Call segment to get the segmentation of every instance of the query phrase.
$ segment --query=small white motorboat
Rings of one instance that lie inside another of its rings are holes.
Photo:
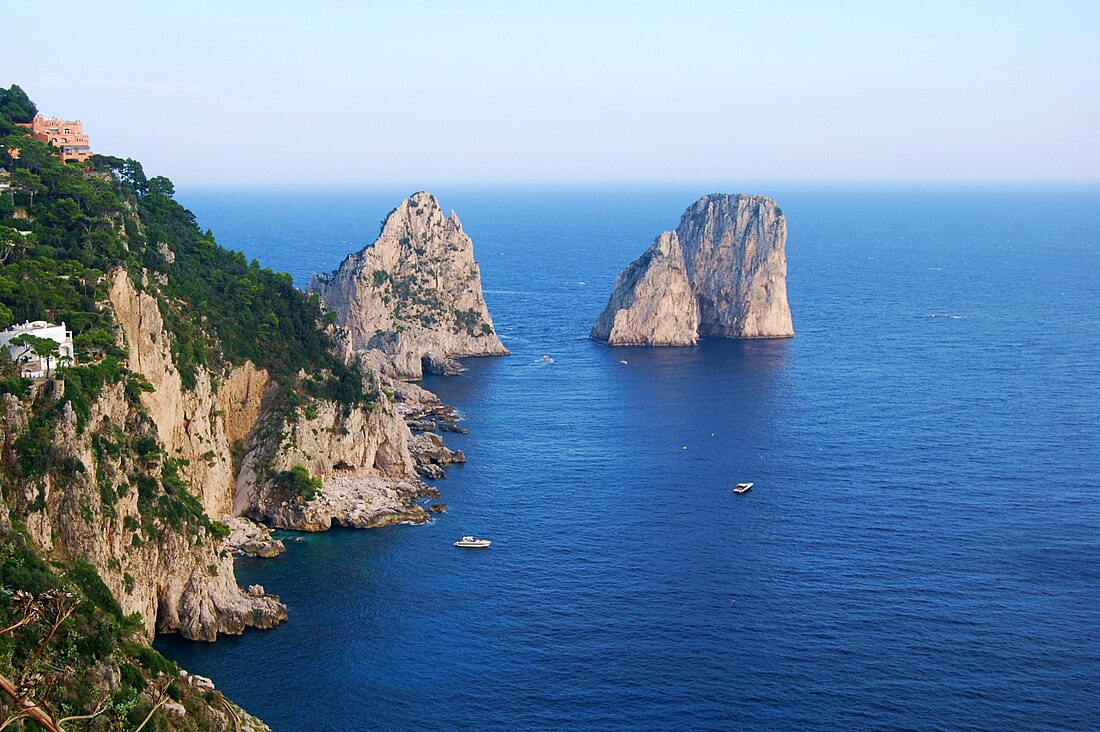
[[[464,536],[458,541],[454,542],[454,547],[469,548],[487,548],[491,545],[491,541],[486,539],[478,539],[472,536]]]
[[[751,482],[746,482],[744,483],[740,483],[735,486],[733,490],[735,494],[743,494],[747,492],[755,485]]]

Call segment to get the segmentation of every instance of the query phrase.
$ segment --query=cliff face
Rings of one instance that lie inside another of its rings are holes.
[[[686,269],[699,305],[700,335],[742,338],[791,337],[794,333],[787,297],[785,244],[787,236],[786,220],[777,204],[767,196],[715,194],[703,197],[685,212],[676,231],[683,248]]]
[[[169,335],[166,331],[156,299],[147,293],[138,293],[123,268],[110,273],[110,302],[126,342],[129,369],[144,375],[155,390],[142,395],[142,401],[169,455],[181,457],[188,462],[185,471],[207,513],[213,516],[233,513],[234,475],[230,446],[250,434],[256,422],[269,379],[266,372],[258,370],[249,362],[233,369],[216,389],[210,373],[204,369],[198,371],[194,390],[186,390],[172,358]]]
[[[248,362],[219,373],[197,369],[194,388],[186,389],[171,356],[171,335],[166,329],[155,297],[136,288],[122,268],[109,272],[108,302],[126,346],[128,368],[147,382],[148,388],[134,391],[125,381],[106,388],[89,404],[89,415],[81,428],[61,382],[37,386],[36,410],[52,399],[60,410],[51,439],[58,458],[82,467],[64,474],[50,472],[24,485],[14,504],[36,546],[48,553],[91,561],[126,613],[140,612],[149,638],[155,632],[177,632],[191,639],[214,640],[219,633],[241,633],[245,627],[271,627],[286,618],[286,608],[277,597],[242,591],[234,577],[232,546],[210,528],[209,521],[244,514],[286,528],[321,530],[333,524],[366,527],[426,519],[426,513],[412,501],[434,492],[417,479],[417,462],[409,448],[414,438],[389,397],[379,389],[374,403],[350,406],[323,399],[307,400],[289,412],[274,403],[275,388],[267,373]],[[31,403],[4,394],[0,435],[11,463],[18,462],[15,440],[26,432],[33,418]],[[313,501],[279,493],[271,476],[300,465],[323,486]],[[176,485],[163,472],[168,469],[201,505],[189,508],[179,486],[174,499],[155,495],[160,483]],[[164,450],[137,457],[128,447],[145,437],[161,442]]]
[[[354,349],[378,349],[389,356],[386,372],[400,379],[420,379],[425,370],[448,374],[461,368],[452,358],[458,356],[506,355],[508,351],[497,337],[481,290],[480,271],[473,255],[473,244],[454,212],[445,217],[434,197],[422,191],[405,200],[388,216],[375,243],[348,257],[333,275],[314,275],[308,289],[319,294],[325,307],[337,313],[338,322],[347,329]]]
[[[371,528],[405,521],[424,522],[428,515],[413,501],[436,492],[417,479],[416,463],[410,450],[412,434],[388,397],[382,392],[374,409],[346,409],[335,403],[316,403],[299,410],[276,436],[261,430],[250,440],[235,487],[235,511],[277,527],[306,531],[323,531],[335,525],[357,528]],[[288,493],[274,481],[264,478],[264,472],[279,473],[301,465],[322,484],[312,500]]]
[[[148,638],[155,632],[176,632],[196,640],[214,640],[219,633],[240,634],[245,627],[271,627],[286,618],[286,608],[275,596],[245,594],[235,582],[232,555],[198,522],[152,517],[139,505],[147,489],[139,476],[157,472],[165,458],[150,458],[137,465],[118,449],[128,432],[140,434],[148,428],[144,414],[134,406],[122,383],[108,389],[93,402],[86,429],[80,430],[70,403],[62,402],[61,415],[53,429],[52,443],[60,458],[81,467],[66,475],[47,474],[23,485],[23,494],[8,498],[23,517],[29,535],[40,550],[65,557],[85,559],[93,564],[126,613],[138,612],[142,616]],[[5,395],[3,430],[9,438],[26,430],[30,408],[10,395]]]
[[[681,247],[676,233],[666,232],[659,236],[649,250],[619,274],[608,306],[596,321],[590,337],[618,344],[677,345],[692,345],[696,344],[699,323],[696,304],[686,272]]]
[[[115,729],[150,710],[146,722],[160,729],[267,729],[214,691],[210,680],[183,673],[138,640],[165,631],[208,642],[222,634],[269,627],[287,618],[287,607],[257,584],[243,591],[234,577],[233,554],[273,557],[286,548],[245,514],[282,527],[322,530],[334,524],[367,527],[427,519],[417,499],[439,494],[418,479],[462,458],[434,441],[413,438],[406,415],[451,416],[413,389],[402,391],[376,368],[375,354],[392,372],[398,351],[357,353],[313,300],[294,288],[292,280],[222,248],[174,198],[171,180],[148,176],[137,161],[97,155],[80,165],[64,165],[48,146],[8,130],[10,104],[0,113],[1,149],[22,149],[19,165],[39,185],[0,213],[0,228],[15,226],[27,239],[0,258],[0,323],[43,319],[71,324],[76,358],[53,368],[52,378],[23,378],[10,358],[0,359],[0,561],[7,600],[0,602],[0,617],[13,634],[1,640],[0,668],[7,710],[82,712]],[[502,352],[485,311],[470,244],[456,218],[445,219],[431,197],[418,197],[394,215],[407,218],[383,303],[395,302],[391,322],[395,344],[415,319],[426,327],[440,321],[454,330],[408,337],[430,362],[449,369],[448,353]],[[56,611],[66,622],[45,636],[38,621]],[[33,104],[15,86],[22,116],[33,115]],[[449,298],[431,299],[441,283],[448,283]],[[104,698],[110,708],[91,711]],[[404,270],[397,259],[414,258]]]
[[[598,319],[590,336],[613,344],[678,345],[694,344],[699,336],[746,338],[789,337],[794,333],[786,292],[786,220],[774,201],[766,196],[713,194],[699,200],[685,211],[675,232],[664,233],[648,252],[621,272],[607,307]]]

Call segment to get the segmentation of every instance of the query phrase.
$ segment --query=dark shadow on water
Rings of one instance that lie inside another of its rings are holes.
[[[694,347],[613,347],[591,340],[589,349],[603,372],[607,387],[621,390],[637,402],[677,410],[699,406],[699,395],[709,393],[713,396],[737,394],[738,398],[765,401],[782,393],[792,354],[792,339],[732,339],[706,338]]]

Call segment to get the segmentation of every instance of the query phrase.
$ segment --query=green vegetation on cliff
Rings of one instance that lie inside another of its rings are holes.
[[[231,367],[250,361],[272,376],[265,406],[286,417],[311,399],[331,399],[348,407],[373,403],[358,367],[345,364],[318,302],[294,288],[291,279],[221,247],[174,198],[173,184],[166,177],[148,177],[137,161],[96,154],[86,162],[62,163],[55,149],[31,138],[23,126],[37,111],[21,88],[0,89],[0,328],[26,320],[64,321],[74,333],[75,360],[57,367],[56,381],[22,379],[4,348],[0,352],[0,632],[0,672],[0,726],[14,718],[26,700],[53,718],[99,712],[91,721],[70,722],[68,729],[135,729],[159,703],[179,702],[187,714],[159,712],[148,720],[145,729],[220,729],[227,715],[237,715],[217,692],[202,693],[175,679],[176,669],[145,644],[141,620],[125,616],[104,580],[125,600],[143,580],[126,573],[128,559],[171,537],[182,550],[218,557],[218,542],[228,534],[227,526],[209,518],[188,482],[188,461],[166,451],[141,398],[153,389],[146,377],[128,370],[128,350],[110,304],[109,289],[116,272],[123,269],[136,289],[156,299],[174,362],[188,390],[209,374],[215,386]],[[103,577],[61,535],[105,537],[124,548],[109,561],[93,553]],[[317,485],[303,470],[279,476],[288,490],[306,494]],[[52,728],[40,721],[24,723],[27,729]]]
[[[156,701],[142,700],[140,694],[150,686],[157,683],[165,694],[180,698],[181,690],[174,680],[176,666],[136,640],[143,625],[139,616],[126,616],[91,564],[79,559],[61,570],[48,564],[34,550],[27,536],[16,527],[0,530],[0,627],[8,630],[0,635],[0,687],[5,682],[55,720],[100,709],[98,730],[138,725]],[[95,668],[118,675],[118,689],[110,694],[97,686],[88,671]],[[0,701],[4,720],[16,714],[9,698]],[[154,677],[157,671],[166,675],[158,682]],[[41,729],[40,723],[30,728]]]
[[[79,559],[69,563],[46,563],[35,550],[20,526],[0,527],[0,690],[0,724],[11,723],[11,729],[162,730],[212,730],[225,728],[223,709],[237,714],[220,693],[195,687],[180,678],[178,666],[144,643],[138,615],[126,616],[91,564]],[[177,712],[157,711],[170,704]],[[15,704],[8,688],[23,703]]]
[[[62,163],[48,145],[29,138],[21,127],[0,139],[0,169],[9,171],[12,190],[0,201],[0,326],[32,318],[64,321],[73,329],[78,362],[117,352],[110,315],[98,304],[106,297],[107,272],[117,266],[126,267],[136,285],[157,296],[166,323],[173,336],[172,353],[186,385],[193,386],[197,367],[213,370],[250,360],[286,384],[294,380],[300,371],[320,375],[304,387],[314,394],[350,403],[363,400],[361,373],[343,364],[331,336],[321,327],[325,319],[318,303],[294,288],[290,276],[247,261],[243,254],[219,247],[210,231],[201,232],[192,213],[175,201],[173,184],[165,177],[146,178],[140,162],[95,154],[86,164]],[[18,158],[11,157],[10,149],[19,149]]]

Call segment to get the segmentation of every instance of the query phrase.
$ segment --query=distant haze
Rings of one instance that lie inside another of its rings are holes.
[[[20,84],[45,113],[83,120],[95,151],[140,159],[150,174],[164,174],[179,183],[407,183],[532,181],[860,180],[1099,180],[1100,171],[1100,3],[1088,2],[678,2],[674,3],[514,2],[414,3],[303,2],[202,2],[5,3],[0,20],[0,85]]]

